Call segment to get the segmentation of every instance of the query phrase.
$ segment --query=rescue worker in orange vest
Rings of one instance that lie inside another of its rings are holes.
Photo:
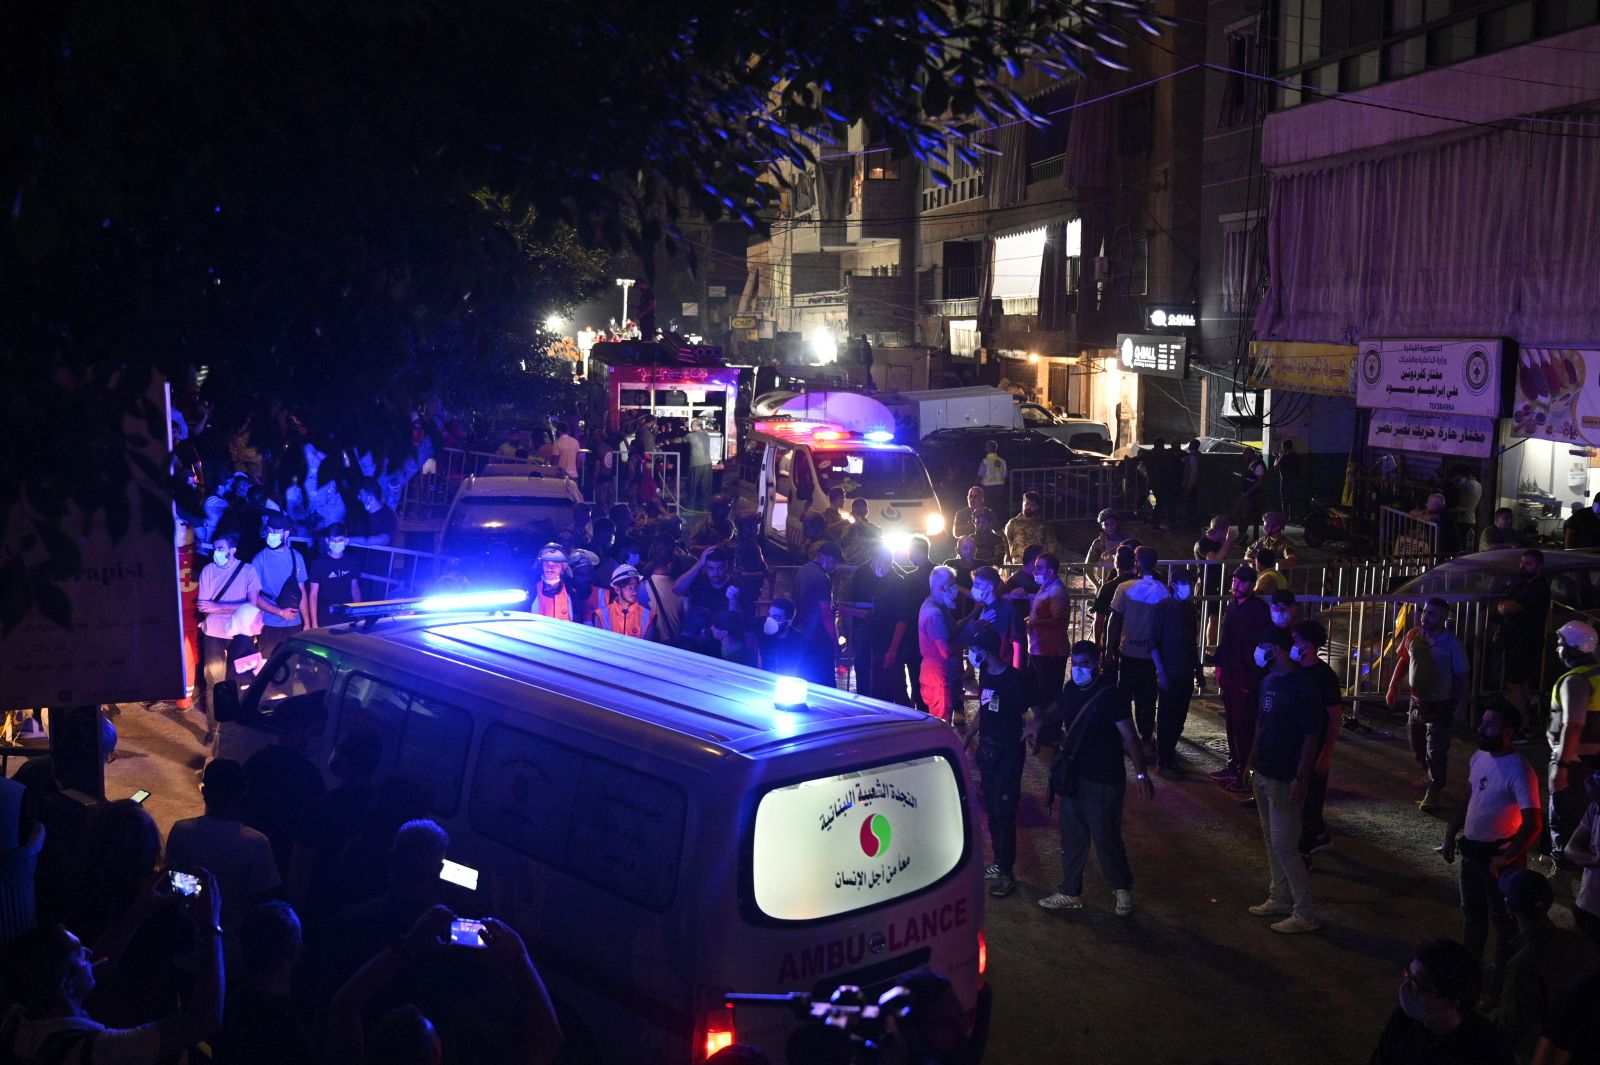
[[[614,570],[611,580],[611,588],[604,601],[595,611],[594,624],[609,631],[639,638],[653,638],[650,631],[653,618],[650,608],[639,600],[640,573],[633,565],[621,564]]]
[[[567,555],[558,543],[548,543],[539,551],[536,561],[541,573],[533,597],[533,611],[540,615],[566,621],[574,620],[573,601],[566,584]]]

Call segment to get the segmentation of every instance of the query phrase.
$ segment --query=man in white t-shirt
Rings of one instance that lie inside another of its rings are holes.
[[[1539,784],[1534,770],[1513,747],[1513,739],[1522,722],[1516,709],[1507,702],[1485,709],[1478,727],[1478,750],[1473,754],[1468,771],[1468,802],[1456,806],[1439,851],[1449,863],[1460,853],[1459,886],[1464,920],[1463,943],[1481,960],[1487,941],[1489,923],[1495,924],[1497,943],[1495,974],[1491,988],[1497,988],[1517,927],[1507,909],[1497,881],[1502,872],[1524,866],[1526,852],[1542,828]]]
[[[1158,684],[1152,652],[1156,642],[1159,604],[1171,597],[1171,590],[1155,576],[1157,553],[1153,547],[1141,546],[1134,552],[1139,578],[1118,584],[1111,602],[1111,618],[1108,629],[1107,646],[1116,652],[1118,667],[1118,684],[1133,698],[1135,727],[1149,754],[1153,752]]]
[[[581,449],[580,443],[571,433],[566,422],[557,422],[556,427],[556,438],[553,445],[557,464],[569,480],[579,480],[579,456]]]
[[[169,867],[184,871],[206,868],[215,876],[221,899],[221,923],[231,939],[243,917],[282,884],[269,838],[241,822],[246,781],[243,765],[232,759],[215,759],[205,767],[201,789],[206,814],[176,822],[169,833],[164,860]]]
[[[39,926],[12,940],[0,955],[0,978],[16,1003],[0,1022],[0,1055],[18,1063],[70,1065],[147,1065],[176,1059],[182,1051],[215,1034],[221,1028],[224,996],[216,881],[202,870],[199,890],[186,898],[161,890],[166,878],[153,879],[119,920],[89,948],[58,923]],[[96,986],[95,961],[114,966],[141,925],[156,912],[176,904],[199,932],[198,969],[194,986],[179,1014],[131,1028],[107,1028],[89,1016],[84,1004]]]

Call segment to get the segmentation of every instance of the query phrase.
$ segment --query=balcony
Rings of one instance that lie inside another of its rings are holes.
[[[921,210],[926,212],[979,198],[984,194],[983,174],[979,172],[952,181],[950,185],[942,187],[934,186],[921,191]]]
[[[1027,180],[1030,185],[1041,181],[1062,179],[1064,172],[1064,153],[1052,156],[1029,163]]]

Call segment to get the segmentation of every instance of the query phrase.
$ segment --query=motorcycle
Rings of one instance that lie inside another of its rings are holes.
[[[1343,543],[1354,553],[1369,554],[1374,552],[1376,546],[1372,537],[1359,530],[1355,509],[1319,498],[1313,498],[1302,524],[1306,545],[1317,548],[1334,543]]]

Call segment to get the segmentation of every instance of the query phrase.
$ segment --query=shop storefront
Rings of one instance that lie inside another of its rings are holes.
[[[1501,462],[1498,483],[1499,505],[1514,508],[1518,527],[1535,526],[1542,535],[1557,537],[1574,504],[1588,506],[1600,488],[1600,366],[1600,350],[1568,348],[1524,348],[1518,353],[1512,412],[1500,425]]]

